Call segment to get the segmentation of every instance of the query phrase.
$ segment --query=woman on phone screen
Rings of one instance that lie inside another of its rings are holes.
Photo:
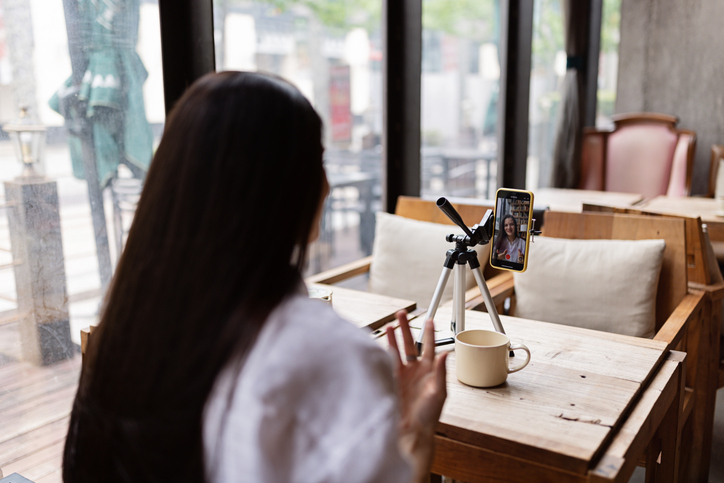
[[[329,189],[323,167],[322,122],[312,106],[294,86],[276,77],[252,73],[227,72],[208,74],[191,86],[172,110],[150,169],[128,238],[85,359],[65,445],[63,472],[64,482],[376,482],[422,482],[429,476],[435,427],[445,398],[445,356],[434,356],[432,323],[425,324],[426,352],[418,359],[405,314],[397,314],[404,342],[404,364],[392,329],[388,330],[392,359],[364,332],[338,317],[329,306],[309,298],[301,276],[308,245],[317,235],[323,204]]]
[[[519,237],[517,223],[515,218],[510,213],[504,216],[502,221],[503,233],[495,247],[497,259],[508,260],[517,263],[523,263],[525,252],[525,240]]]

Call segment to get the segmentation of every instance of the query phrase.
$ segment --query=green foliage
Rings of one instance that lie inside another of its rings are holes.
[[[424,29],[444,32],[455,36],[483,42],[498,40],[494,38],[495,33],[492,27],[499,21],[496,17],[495,0],[423,0],[422,24]]]
[[[496,23],[495,0],[423,0],[423,28],[431,30],[442,31],[453,35],[483,42],[493,40],[492,26]],[[382,0],[255,0],[259,3],[266,4],[282,13],[296,6],[309,9],[327,27],[346,30],[350,28],[361,27],[371,31],[379,29],[381,25]],[[215,6],[248,4],[249,0],[214,0]]]
[[[382,0],[256,0],[256,3],[266,4],[282,13],[296,7],[306,8],[314,14],[324,25],[333,29],[347,29],[357,27],[365,28],[370,31],[380,29]],[[240,5],[249,4],[249,0],[214,0],[214,4]]]
[[[553,65],[556,52],[560,50],[564,50],[564,39],[563,16],[560,0],[536,0],[535,5],[533,32],[532,59],[534,67],[547,66]]]
[[[613,115],[614,111],[616,95],[616,90],[598,90],[597,95],[597,108],[599,116],[611,117]]]
[[[605,53],[618,51],[621,15],[620,16],[621,0],[603,0],[603,10],[601,30],[601,52]]]

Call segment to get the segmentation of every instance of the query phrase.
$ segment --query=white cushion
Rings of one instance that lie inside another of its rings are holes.
[[[526,318],[640,337],[653,337],[655,329],[655,314],[657,287],[665,245],[664,240],[576,240],[538,237],[530,247],[527,272],[515,274],[516,316]]]
[[[454,248],[454,243],[446,242],[445,237],[449,234],[463,234],[462,230],[457,226],[418,221],[378,211],[376,218],[376,227],[368,290],[372,292],[417,302],[419,307],[428,307],[442,272],[447,250]],[[482,269],[488,262],[489,245],[475,246]],[[442,296],[441,303],[451,300],[453,296],[453,277],[451,273]],[[468,289],[476,284],[474,277],[466,264],[466,280]]]

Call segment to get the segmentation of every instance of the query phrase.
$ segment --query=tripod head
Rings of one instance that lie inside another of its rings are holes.
[[[487,210],[480,223],[475,225],[470,230],[465,224],[462,218],[449,201],[444,197],[440,197],[436,202],[436,206],[452,221],[464,231],[465,235],[449,235],[445,238],[449,242],[453,242],[467,246],[484,245],[489,243],[492,236],[494,220],[493,210],[489,209]]]

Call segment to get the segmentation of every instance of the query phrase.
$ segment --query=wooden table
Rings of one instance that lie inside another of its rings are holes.
[[[672,405],[683,384],[681,362],[665,363],[668,353],[665,342],[642,339],[511,317],[501,317],[505,330],[512,339],[521,341],[530,348],[532,355],[531,363],[521,371],[510,375],[503,385],[492,388],[475,388],[460,384],[455,375],[455,353],[448,357],[448,395],[438,427],[433,472],[471,483],[478,481],[626,481],[641,455],[632,453],[646,447],[655,427],[674,418],[673,435],[678,427],[678,405]],[[487,313],[467,311],[466,328],[493,328]],[[445,337],[451,314],[441,307],[436,317],[437,338]],[[667,458],[668,470],[674,475],[676,460]],[[667,455],[676,453],[671,446],[670,439]]]
[[[724,217],[717,215],[718,209],[716,200],[711,198],[685,197],[674,197],[660,196],[636,206],[645,211],[656,213],[676,215],[681,215],[691,217],[700,217],[703,223],[707,224],[708,232],[711,240],[714,241],[724,242]]]
[[[547,188],[541,188],[533,191],[534,195],[534,204],[536,208],[542,208],[545,206],[554,211],[577,212],[582,212],[583,204],[590,204],[617,207],[627,207],[638,203],[644,199],[643,195],[639,194],[586,190]]]
[[[413,311],[416,307],[416,303],[412,301],[366,292],[336,286],[320,284],[310,284],[310,286],[326,288],[332,290],[332,306],[339,316],[348,320],[359,327],[364,327],[374,330],[393,320],[396,312],[400,310]]]

